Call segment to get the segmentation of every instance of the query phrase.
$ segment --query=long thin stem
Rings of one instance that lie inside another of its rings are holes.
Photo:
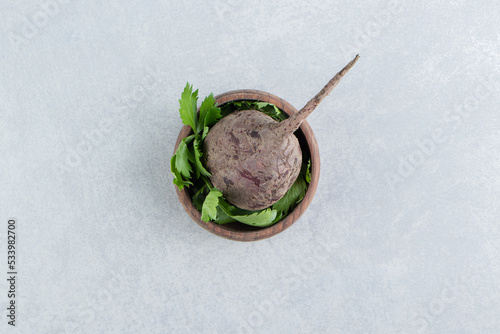
[[[276,124],[276,131],[284,135],[292,133],[298,129],[300,125],[324,99],[337,85],[345,74],[350,70],[357,61],[359,59],[359,55],[355,55],[357,56],[350,62],[327,83],[320,92],[307,103],[301,110],[282,122]]]

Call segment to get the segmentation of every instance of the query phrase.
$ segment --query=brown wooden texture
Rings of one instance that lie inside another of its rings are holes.
[[[264,228],[260,228],[238,223],[233,223],[220,225],[210,222],[208,223],[201,220],[201,214],[193,205],[187,189],[179,190],[175,184],[174,186],[180,202],[188,214],[195,222],[208,231],[214,234],[227,239],[239,241],[255,241],[271,237],[281,232],[291,226],[305,211],[310,204],[312,200],[318,185],[320,172],[320,161],[318,145],[311,128],[305,120],[296,133],[300,143],[308,149],[311,157],[311,180],[304,198],[290,214],[279,222],[269,227]],[[242,100],[256,100],[271,103],[275,105],[289,115],[297,113],[296,109],[286,101],[270,93],[254,90],[236,90],[221,94],[215,97],[216,102],[220,105],[229,101]],[[174,153],[182,139],[188,136],[192,132],[190,126],[184,126],[181,130],[177,139],[174,151]]]

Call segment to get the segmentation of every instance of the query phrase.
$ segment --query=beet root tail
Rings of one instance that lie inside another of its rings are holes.
[[[299,128],[301,124],[323,100],[338,84],[346,73],[352,68],[359,58],[359,55],[355,55],[357,56],[351,61],[339,72],[324,86],[322,90],[313,97],[301,110],[296,113],[292,115],[287,119],[277,124],[275,131],[280,134],[285,135],[290,134],[294,132]]]

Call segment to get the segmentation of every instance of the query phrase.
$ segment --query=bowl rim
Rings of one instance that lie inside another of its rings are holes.
[[[309,149],[311,161],[311,180],[305,195],[301,202],[283,219],[272,226],[251,230],[243,230],[239,231],[224,225],[220,225],[212,222],[207,223],[201,220],[201,213],[197,210],[192,202],[186,186],[181,190],[174,184],[179,201],[190,217],[199,225],[206,230],[216,235],[230,240],[247,242],[261,240],[271,237],[285,230],[298,220],[305,211],[312,201],[318,185],[320,173],[320,158],[318,145],[312,130],[307,121],[304,121],[299,128],[302,132],[305,138],[305,143]],[[291,104],[275,95],[262,91],[250,89],[242,89],[225,92],[214,97],[218,106],[231,101],[244,100],[251,100],[267,102],[273,104],[290,116],[291,114],[299,112]],[[179,133],[174,150],[174,154],[177,149],[182,139],[188,136],[192,130],[190,126],[184,125]]]

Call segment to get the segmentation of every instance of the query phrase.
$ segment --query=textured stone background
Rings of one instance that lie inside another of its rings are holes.
[[[7,217],[18,218],[18,333],[500,333],[500,40],[499,1],[450,1],[414,2],[406,0],[360,1],[259,1],[227,0],[205,1],[34,1],[0,2],[0,196],[1,278],[5,274]],[[177,100],[187,80],[200,90],[201,97],[247,87],[272,92],[300,108],[358,52],[361,60],[309,119],[321,149],[322,167],[320,184],[311,207],[297,223],[280,235],[256,243],[237,243],[213,236],[191,221],[176,199],[168,164],[180,126]],[[6,332],[7,281],[0,278],[1,333]]]

